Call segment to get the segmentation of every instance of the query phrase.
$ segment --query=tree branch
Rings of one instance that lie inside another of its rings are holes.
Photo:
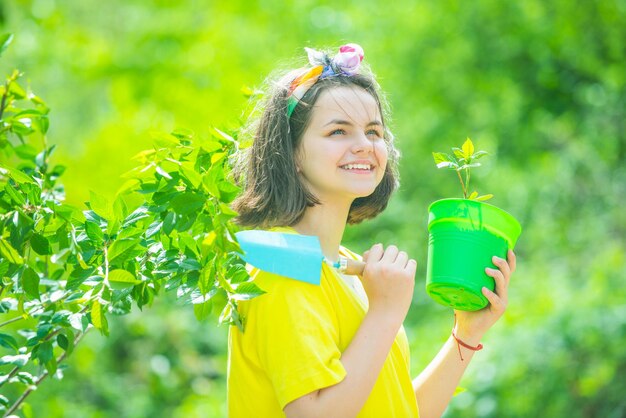
[[[24,401],[39,385],[48,375],[48,371],[44,369],[44,370],[34,383],[34,385],[29,386],[24,392],[7,411],[2,417],[6,418],[14,413],[16,410]],[[57,364],[59,364],[67,358],[67,353],[65,350],[57,359]],[[80,333],[75,337],[74,342],[74,346],[76,346],[88,330],[86,332]]]

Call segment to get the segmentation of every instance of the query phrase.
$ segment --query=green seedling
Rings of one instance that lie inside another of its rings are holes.
[[[484,201],[492,198],[493,194],[478,195],[478,191],[473,191],[469,194],[471,174],[469,170],[482,165],[476,161],[488,154],[486,151],[476,151],[473,142],[468,137],[460,149],[456,147],[452,148],[453,154],[437,152],[432,153],[437,168],[447,168],[456,171],[458,177],[462,188],[464,198],[469,200]]]

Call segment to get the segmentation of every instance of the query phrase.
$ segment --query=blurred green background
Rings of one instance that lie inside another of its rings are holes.
[[[517,2],[436,0],[381,2],[367,0],[322,2],[170,0],[3,0],[0,4],[0,32],[14,32],[16,40],[0,61],[1,74],[20,68],[33,88],[52,108],[49,141],[58,145],[57,162],[69,166],[64,176],[68,202],[83,208],[91,189],[111,197],[123,182],[119,175],[136,165],[130,157],[151,146],[150,131],[169,131],[182,126],[205,136],[212,127],[237,128],[246,105],[241,86],[259,87],[270,70],[304,54],[302,47],[338,46],[346,42],[360,43],[393,107],[393,127],[401,153],[402,186],[385,213],[374,221],[349,229],[345,244],[361,252],[377,241],[402,247],[420,261],[414,304],[405,325],[411,342],[413,374],[423,369],[449,335],[453,312],[432,302],[424,292],[427,207],[435,199],[460,195],[453,173],[435,170],[430,153],[460,145],[467,135],[481,148],[494,154],[474,176],[479,192],[496,194],[492,202],[515,215],[525,228],[516,249],[520,265],[512,280],[508,313],[484,339],[486,349],[476,357],[461,385],[468,390],[453,399],[446,417],[626,417],[626,144],[626,0],[526,0]],[[190,306],[182,306],[166,295],[151,308],[111,320],[109,339],[91,332],[70,358],[63,381],[46,381],[28,400],[36,417],[225,417],[226,329],[211,322],[197,323]]]

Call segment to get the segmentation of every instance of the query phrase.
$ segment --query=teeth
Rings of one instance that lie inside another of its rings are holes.
[[[342,168],[350,170],[354,169],[367,170],[371,170],[371,165],[367,164],[349,164],[342,167]]]

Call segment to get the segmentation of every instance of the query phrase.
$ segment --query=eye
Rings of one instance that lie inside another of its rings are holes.
[[[338,135],[345,135],[346,133],[347,132],[343,129],[336,129],[332,131],[331,131],[329,135],[331,136]]]
[[[371,129],[366,132],[366,135],[370,136],[374,136],[378,138],[379,138],[383,137],[382,133],[379,130],[375,129]]]

